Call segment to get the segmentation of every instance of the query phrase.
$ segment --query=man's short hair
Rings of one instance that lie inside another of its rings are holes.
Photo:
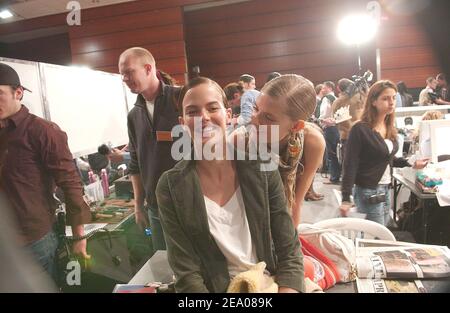
[[[272,81],[271,80],[281,76],[282,75],[278,72],[272,72],[268,75],[267,80],[266,82]]]
[[[334,92],[335,90],[335,84],[331,81],[325,81],[323,84],[328,87]]]
[[[241,85],[237,83],[231,83],[227,85],[223,88],[223,89],[225,93],[228,100],[230,101],[234,99],[234,96],[236,93],[243,94],[244,91],[242,85]]]
[[[18,86],[9,86],[11,90],[11,92],[14,94],[15,93],[17,89],[22,88],[24,87]],[[20,99],[19,100],[19,101],[23,101],[22,100],[24,96],[24,93],[22,91],[22,95]]]
[[[347,78],[343,78],[339,80],[338,83],[339,90],[342,92],[344,92],[348,91],[348,88],[354,83],[349,79]]]
[[[252,76],[248,74],[244,74],[240,76],[239,81],[241,81],[245,83],[250,83],[254,80],[256,79]]]
[[[446,79],[446,75],[443,73],[439,73],[436,77],[437,80],[442,80],[447,81]]]
[[[136,58],[142,61],[142,64],[149,64],[156,65],[155,59],[154,58],[152,54],[147,49],[140,47],[133,47],[126,50],[121,54],[119,59],[120,59],[125,56],[131,55]]]
[[[321,91],[323,87],[323,84],[319,84],[315,86],[315,89],[316,95],[320,95],[319,94]]]

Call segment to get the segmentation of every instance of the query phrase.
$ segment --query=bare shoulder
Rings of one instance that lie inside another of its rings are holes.
[[[307,150],[309,154],[320,153],[318,154],[322,153],[325,148],[325,140],[323,135],[320,129],[319,129],[314,125],[312,125],[308,124],[305,128],[305,136],[304,140],[305,150]]]

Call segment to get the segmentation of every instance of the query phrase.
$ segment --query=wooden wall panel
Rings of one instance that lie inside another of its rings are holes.
[[[314,82],[322,82],[324,81],[323,77],[327,77],[327,80],[330,80],[336,82],[343,77],[350,77],[348,72],[356,73],[357,69],[357,64],[355,63],[353,64],[348,64],[316,67],[296,69],[294,68],[284,71],[278,71],[282,74],[296,74],[301,75],[309,79]],[[229,83],[237,80],[236,75],[228,76],[225,77],[221,76],[215,76],[218,74],[211,73],[211,75],[204,75],[216,80],[222,87]],[[254,75],[259,86],[263,86],[266,81],[268,73],[257,73]]]
[[[346,47],[337,40],[335,31],[339,18],[351,2],[354,8],[358,7],[357,2],[364,4],[360,1],[349,1],[269,0],[259,0],[185,13],[186,41],[189,67],[200,65],[200,75],[211,76],[223,85],[232,81],[236,81],[241,74],[246,73],[254,75],[257,80],[257,86],[261,87],[266,80],[267,74],[273,71],[302,74],[316,83],[328,80],[335,80],[355,74],[357,70],[357,55],[355,47]],[[368,55],[363,47],[363,65],[375,72],[375,59],[368,61]]]
[[[186,63],[185,43],[183,21],[183,12],[180,6],[172,7],[168,3],[166,8],[154,8],[160,4],[148,1],[135,1],[126,6],[124,4],[120,5],[124,10],[121,15],[118,10],[106,13],[100,8],[88,10],[88,21],[77,27],[70,28],[71,47],[73,62],[77,64],[87,65],[93,68],[118,73],[117,65],[120,54],[128,48],[137,46],[146,48],[154,54],[158,68],[172,75],[183,78],[180,82],[184,83],[184,77],[187,70]]]
[[[389,79],[395,82],[404,81],[408,88],[422,88],[426,85],[425,80],[430,76],[434,76],[443,70],[440,67],[433,47],[429,41],[427,35],[421,26],[415,18],[410,16],[395,16],[391,14],[385,13],[387,18],[383,20],[379,31],[378,44],[380,48],[381,62],[381,79]]]
[[[166,25],[178,24],[182,21],[181,10],[178,8],[170,8],[156,11],[147,11],[135,13],[131,17],[129,14],[125,15],[121,15],[95,20],[84,21],[81,26],[71,28],[71,38],[75,39],[75,38],[91,36],[110,33],[121,32],[138,29],[144,29]]]
[[[162,69],[179,78],[183,83],[186,71],[186,55],[184,45],[183,6],[214,1],[212,0],[138,0],[136,1],[88,9],[81,9],[81,26],[68,26],[66,22],[67,13],[52,15],[0,25],[0,36],[15,33],[21,33],[54,27],[65,27],[70,37],[70,45],[59,59],[64,59],[66,63],[72,63],[86,65],[95,69],[107,69],[111,72],[117,72],[117,59],[121,52],[127,48],[134,46],[141,46],[147,48],[155,54],[157,65],[162,65]],[[62,64],[54,58],[41,59],[37,60],[46,62]],[[1,50],[3,55],[9,51],[9,47],[4,46]],[[20,58],[20,55],[13,53],[10,57]],[[30,54],[37,49],[29,49]],[[53,48],[56,45],[48,45]]]
[[[282,11],[287,11],[312,7],[327,5],[338,2],[334,0],[278,0],[280,1],[272,0],[257,0],[255,1],[251,1],[230,5],[211,8],[207,9],[207,14],[205,14],[205,10],[199,10],[190,12],[186,16],[186,23],[190,25],[202,24],[207,22],[223,20],[233,18],[237,20],[241,20],[246,18],[250,15],[257,15],[267,13]]]
[[[426,79],[431,76],[431,77],[435,77],[437,73],[442,71],[439,66],[427,66],[423,67],[417,67],[386,69],[382,69],[382,78],[392,80],[393,82],[397,82],[401,80],[405,82],[408,88],[424,88],[426,85]]]
[[[173,24],[173,25],[134,30],[130,31],[110,33],[110,34],[86,37],[71,39],[72,52],[75,58],[76,54],[120,48],[125,48],[144,45],[177,40],[183,40],[183,31],[182,24]]]
[[[117,64],[119,56],[123,52],[124,48],[119,48],[115,49],[111,49],[104,51],[100,53],[96,51],[85,53],[81,53],[77,55],[77,62],[80,64],[88,64],[94,67],[108,66],[112,64]],[[147,44],[139,45],[142,47],[151,51],[156,61],[166,58],[185,57],[184,46],[184,41],[171,41],[160,43],[147,45]]]
[[[5,44],[6,50],[1,56],[32,61],[49,63],[63,65],[71,65],[71,60],[70,43],[68,34],[61,34],[13,43]]]
[[[302,24],[309,22],[326,21],[328,17],[332,15],[334,8],[327,6],[320,6],[316,7],[310,7],[288,11],[272,12],[263,13],[254,17],[246,17],[238,19],[227,19],[202,23],[192,25],[188,35],[192,38],[209,36],[253,30],[275,28],[284,25],[298,25],[300,20]],[[299,29],[299,31],[304,32],[304,31]]]

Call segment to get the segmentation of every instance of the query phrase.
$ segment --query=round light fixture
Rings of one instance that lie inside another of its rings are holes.
[[[359,14],[355,15],[350,15],[342,19],[338,25],[337,31],[337,35],[339,39],[344,43],[350,45],[359,45],[369,41],[374,37],[377,31],[378,26],[376,21],[367,14]]]

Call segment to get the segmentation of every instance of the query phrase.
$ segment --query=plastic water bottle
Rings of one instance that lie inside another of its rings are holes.
[[[101,172],[101,180],[104,196],[107,197],[109,196],[109,188],[108,175],[106,169],[102,169]]]

